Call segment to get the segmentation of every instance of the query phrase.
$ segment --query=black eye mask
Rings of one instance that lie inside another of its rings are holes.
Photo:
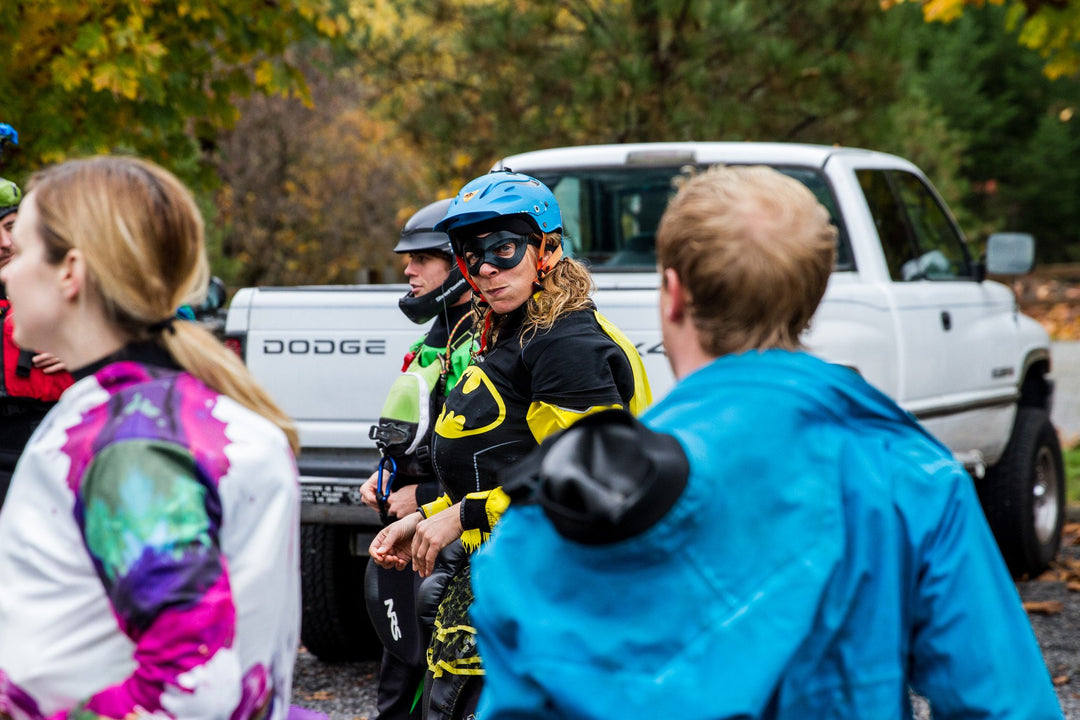
[[[516,267],[524,257],[526,249],[529,244],[538,244],[530,236],[522,235],[509,231],[498,231],[480,238],[470,238],[462,242],[463,258],[470,275],[476,276],[480,275],[480,269],[484,263],[488,263],[497,268],[504,269],[510,269]],[[514,249],[511,255],[500,255],[496,253],[498,249],[511,244]]]

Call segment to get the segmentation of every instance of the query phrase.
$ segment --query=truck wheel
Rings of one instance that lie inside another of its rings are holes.
[[[302,601],[301,640],[308,651],[327,662],[369,660],[381,657],[382,646],[370,623],[364,598],[364,575],[367,564],[367,555],[359,556],[350,553],[350,541],[356,530],[347,526],[303,524],[301,528],[301,577]]]
[[[1040,408],[1021,407],[1018,411],[1011,438],[1000,461],[989,470],[980,487],[980,494],[984,512],[1010,571],[1014,577],[1034,577],[1045,569],[1059,549],[1064,518],[1065,491],[1062,453],[1056,432],[1046,411]]]

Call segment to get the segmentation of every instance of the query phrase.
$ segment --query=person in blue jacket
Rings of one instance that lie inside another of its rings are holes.
[[[685,183],[667,209],[657,232],[663,340],[678,384],[639,421],[618,409],[596,414],[548,440],[500,478],[512,502],[491,540],[474,558],[472,618],[487,675],[477,715],[485,719],[580,718],[911,718],[910,689],[928,699],[934,718],[1061,718],[1061,711],[1033,632],[979,505],[971,479],[946,448],[895,403],[849,370],[806,354],[799,339],[824,293],[833,263],[836,234],[826,211],[803,185],[769,168],[731,167],[705,171]]]

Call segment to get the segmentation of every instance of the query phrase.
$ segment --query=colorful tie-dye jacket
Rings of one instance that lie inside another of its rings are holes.
[[[266,420],[213,391],[187,374],[126,360],[109,365],[71,386],[39,427],[21,459],[0,517],[0,718],[266,718],[271,720],[287,716],[299,626],[298,486],[294,459],[282,433]]]

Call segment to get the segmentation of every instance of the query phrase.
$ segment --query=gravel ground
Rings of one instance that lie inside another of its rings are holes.
[[[376,695],[378,662],[334,663],[324,663],[301,647],[295,668],[292,704],[327,714],[331,720],[367,720],[376,716]]]
[[[1080,507],[1070,507],[1070,523],[1066,528],[1063,550],[1053,568],[1038,579],[1017,584],[1039,641],[1047,666],[1054,681],[1067,720],[1080,720]]]
[[[1054,568],[1040,579],[1017,584],[1041,646],[1067,720],[1080,720],[1080,506],[1069,509],[1072,523],[1068,526],[1063,550]],[[330,720],[367,720],[375,717],[375,698],[378,664],[374,662],[326,664],[301,648],[294,677],[293,704],[327,714]],[[922,703],[916,702],[916,717],[920,720],[930,717]]]

